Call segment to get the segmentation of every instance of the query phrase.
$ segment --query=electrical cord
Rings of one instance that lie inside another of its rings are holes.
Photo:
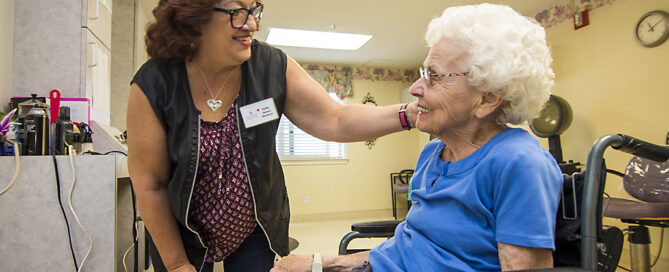
[[[67,234],[68,234],[69,244],[75,269],[75,271],[78,271],[78,266],[75,253],[73,247],[71,232],[69,225],[69,221],[68,220],[63,206],[62,201],[60,190],[60,181],[59,177],[58,166],[55,155],[52,155],[55,172],[56,181],[57,189],[57,196],[60,208],[64,219],[66,224]]]
[[[1,191],[0,192],[0,196],[7,192],[15,183],[17,181],[20,170],[20,157],[19,152],[18,145],[16,142],[11,140],[7,140],[7,141],[12,143],[13,144],[15,160],[16,161],[15,166],[15,173],[11,181],[6,188],[5,188]]]
[[[73,156],[74,148],[70,145],[68,145],[68,149],[69,157],[72,173],[73,178],[68,197],[68,202],[70,210],[82,231],[83,231],[89,240],[90,241],[89,248],[77,271],[80,272],[84,265],[92,250],[93,244],[93,239],[90,233],[84,228],[79,219],[73,208],[72,203],[72,195],[76,182],[76,175]]]
[[[608,208],[609,202],[610,204],[611,197],[608,193],[604,192],[602,193],[607,196],[607,198],[605,204],[602,206],[604,206],[602,210],[602,214],[605,214]]]
[[[134,261],[135,265],[133,270],[134,272],[138,272],[138,256],[139,252],[138,243],[138,238],[139,240],[138,233],[139,229],[138,228],[137,221],[138,217],[137,216],[136,197],[132,183],[131,181],[130,183],[131,195],[132,199],[133,213],[133,229],[134,245],[133,243],[134,249]]]
[[[137,236],[135,236],[133,244],[124,252],[123,259],[122,259],[124,271],[127,272],[126,261],[127,254],[131,251],[129,250],[135,249],[135,257],[136,260],[137,255],[137,246],[136,248],[137,240]],[[133,235],[138,232],[138,227],[136,223],[134,223],[133,230]],[[136,261],[135,259],[135,263],[134,271],[137,271],[137,259]]]
[[[651,268],[655,266],[657,263],[660,257],[660,255],[662,251],[663,240],[664,232],[664,227],[663,229],[662,227],[661,232],[659,247],[658,252],[654,261],[651,265]]]
[[[127,269],[126,263],[126,259],[127,255],[130,251],[131,249],[135,248],[135,244],[133,243],[125,252],[123,256],[123,261],[122,261],[124,270],[125,272],[129,271]]]
[[[127,158],[127,154],[125,152],[113,150],[111,151],[109,151],[102,154],[103,155],[108,155],[114,153],[125,155]]]
[[[93,151],[87,151],[82,154],[99,155],[108,155],[114,153],[125,155],[127,158],[127,154],[125,152],[113,150],[112,151],[104,152],[106,153],[101,153]]]
[[[613,174],[620,177],[624,177],[626,175],[618,171],[611,169],[606,169],[607,174],[608,173]]]

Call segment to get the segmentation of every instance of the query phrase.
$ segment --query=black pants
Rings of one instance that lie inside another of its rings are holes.
[[[270,248],[266,237],[260,227],[256,227],[253,233],[250,234],[237,250],[227,257],[224,261],[224,268],[225,272],[267,272],[273,267],[275,255]],[[153,266],[155,272],[165,272],[167,271],[163,264],[158,252],[153,243],[150,243],[150,253]],[[213,263],[205,262],[200,272],[213,272]]]

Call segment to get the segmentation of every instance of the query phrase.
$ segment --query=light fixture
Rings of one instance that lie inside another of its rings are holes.
[[[327,49],[348,50],[357,50],[369,40],[373,37],[372,35],[345,33],[329,31],[318,31],[294,29],[275,28],[271,27],[266,40],[267,43],[278,46],[284,46],[303,47]]]

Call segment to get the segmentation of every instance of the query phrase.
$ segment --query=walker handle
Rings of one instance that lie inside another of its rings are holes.
[[[655,161],[661,163],[667,161],[669,158],[669,147],[661,146],[646,142],[630,136],[621,134],[617,134],[623,138],[623,140],[619,145],[612,145],[613,148],[624,152]]]

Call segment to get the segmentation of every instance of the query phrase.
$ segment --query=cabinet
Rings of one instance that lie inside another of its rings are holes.
[[[49,91],[53,89],[60,90],[62,97],[86,98],[90,100],[91,119],[106,124],[110,123],[111,26],[112,10],[112,0],[23,0],[15,2],[14,45],[12,96],[29,96],[32,92],[42,96],[48,96]]]
[[[76,181],[72,194],[71,203],[82,225],[93,238],[93,248],[81,271],[124,271],[122,259],[124,253],[132,244],[133,211],[130,184],[124,169],[125,157],[118,155],[93,156],[89,155],[74,156],[74,173],[68,156],[55,156],[59,172],[55,172],[54,159],[50,156],[26,156],[20,158],[20,170],[17,181],[12,188],[0,197],[0,217],[3,221],[0,225],[0,271],[74,271],[65,221],[59,204],[55,174],[60,176],[60,195],[71,233],[73,250],[80,265],[90,245],[85,233],[81,230],[69,208],[68,199],[74,176]],[[0,157],[0,165],[4,166],[0,174],[0,188],[5,188],[14,175],[15,161],[14,157]],[[128,271],[132,271],[133,257],[132,251],[126,259]]]

